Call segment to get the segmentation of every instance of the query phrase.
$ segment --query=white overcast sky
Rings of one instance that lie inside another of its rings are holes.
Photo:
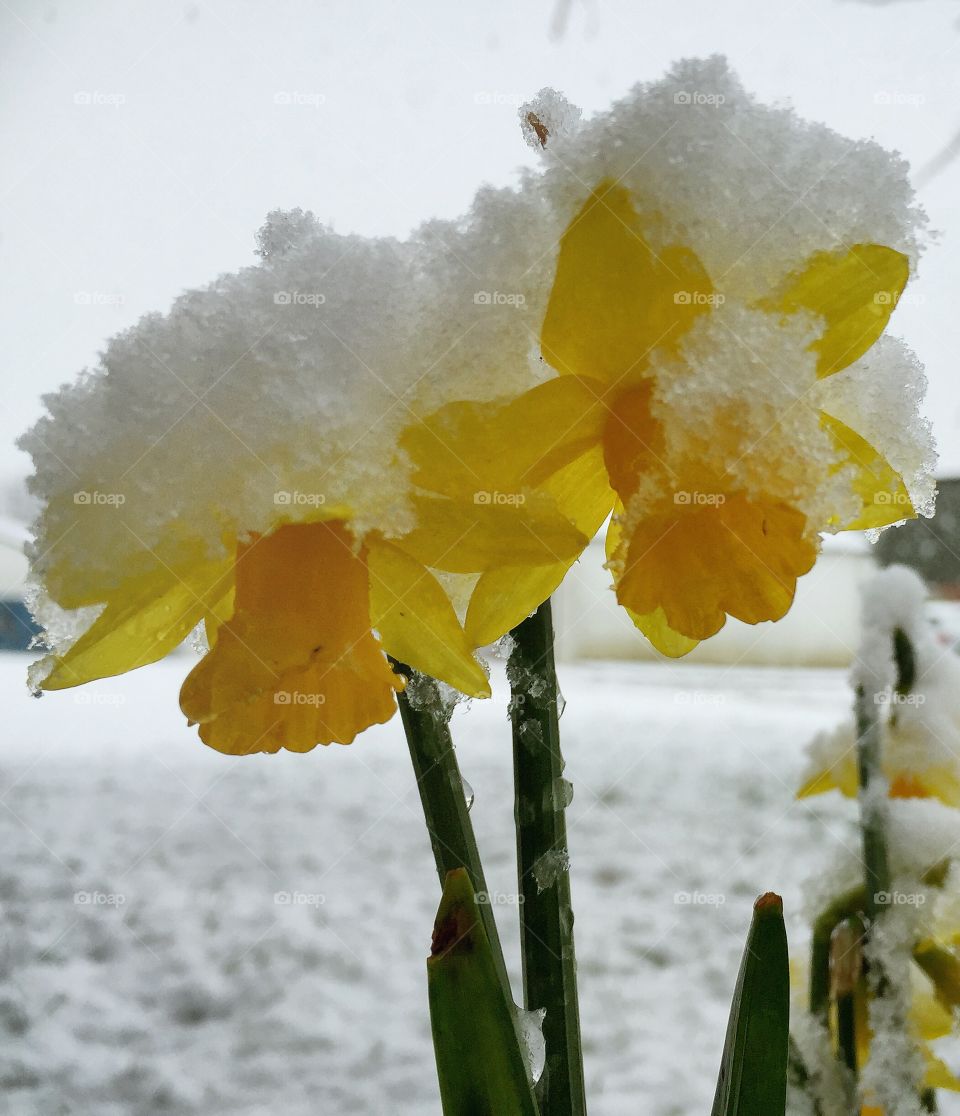
[[[673,0],[572,0],[564,35],[550,34],[557,8],[553,0],[484,0],[470,5],[443,0],[199,0],[195,3],[148,0],[0,0],[0,154],[0,296],[4,385],[0,440],[0,485],[30,469],[12,439],[40,414],[39,397],[91,364],[105,339],[149,310],[165,310],[178,292],[252,261],[253,234],[270,208],[303,206],[343,232],[402,234],[430,215],[456,216],[484,180],[504,185],[531,156],[521,141],[514,106],[546,84],[561,89],[588,112],[604,107],[638,80],[656,78],[677,58],[725,52],[748,87],[768,100],[791,101],[801,113],[853,136],[873,136],[922,168],[960,131],[960,6],[952,0],[921,0],[872,6],[849,0]],[[907,338],[926,363],[931,382],[928,410],[939,436],[943,476],[960,472],[960,395],[955,370],[960,340],[960,159],[920,191],[941,241],[925,258],[911,297],[898,308],[892,329]],[[277,104],[277,93],[291,93],[301,104]]]

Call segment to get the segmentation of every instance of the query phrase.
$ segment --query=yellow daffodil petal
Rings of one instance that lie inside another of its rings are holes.
[[[552,594],[563,579],[573,560],[565,560],[531,568],[516,566],[495,567],[481,574],[472,593],[465,623],[466,636],[472,646],[479,647],[493,642],[518,624]],[[592,538],[609,512],[614,497],[609,485],[601,448],[596,447],[554,475],[545,487],[586,539]]]
[[[370,613],[373,626],[379,633],[384,647],[395,658],[424,673],[442,680],[472,697],[490,697],[489,680],[473,655],[450,600],[438,581],[425,567],[396,546],[379,539],[368,541],[367,561],[370,578]]]
[[[914,951],[914,959],[932,983],[940,1003],[949,1009],[960,1007],[960,960],[954,952],[932,941],[926,941],[919,944]]]
[[[235,603],[235,586],[231,583],[230,590],[221,600],[218,604],[204,619],[204,631],[208,648],[212,648],[215,643],[220,625],[233,614]]]
[[[802,798],[814,796],[838,788],[846,797],[855,797],[858,790],[858,780],[855,759],[851,753],[835,766],[820,772],[808,779],[799,790],[797,797]]]
[[[914,991],[910,1006],[909,1019],[920,1037],[926,1041],[932,1041],[950,1034],[953,1029],[953,1014],[928,991]]]
[[[641,615],[626,607],[627,612],[636,626],[654,647],[658,651],[663,655],[672,658],[681,658],[698,646],[700,640],[687,637],[671,628],[661,607],[650,613]]]
[[[787,313],[807,311],[822,317],[826,324],[823,334],[812,346],[818,357],[818,376],[826,377],[842,370],[861,357],[881,335],[909,277],[909,260],[901,253],[882,245],[859,244],[833,252],[820,252],[812,256],[805,267],[788,278],[782,291],[777,297],[764,303],[765,307]]]
[[[134,580],[112,595],[103,611],[92,625],[63,656],[56,658],[52,669],[42,684],[44,690],[56,690],[79,685],[95,679],[114,676],[159,660],[179,645],[205,615],[226,616],[224,590],[232,575],[232,561],[202,564],[178,574],[163,568]]]
[[[465,622],[467,638],[473,646],[480,647],[493,643],[508,632],[538,608],[540,604],[554,593],[563,580],[572,563],[565,562],[529,568],[509,566],[490,570],[481,575],[473,592]]]
[[[495,502],[497,494],[483,493],[481,498],[470,502],[420,494],[412,499],[418,525],[400,540],[405,551],[430,568],[458,573],[476,573],[510,564],[536,566],[561,561],[572,562],[589,540],[572,525],[551,500],[536,493],[520,496],[515,503]]]
[[[812,567],[817,547],[805,534],[805,516],[787,505],[754,501],[741,494],[729,494],[719,504],[671,506],[636,523],[617,560],[622,564],[616,579],[618,601],[642,617],[662,609],[665,623],[672,631],[693,640],[707,639],[722,627],[728,614],[750,624],[782,618],[793,601],[797,578]]]
[[[181,707],[191,722],[199,723],[201,740],[218,750],[232,754],[280,750],[308,751],[319,743],[349,743],[365,727],[388,720],[395,710],[394,691],[400,686],[371,630],[368,575],[364,554],[356,552],[351,534],[344,524],[335,521],[285,526],[238,549],[235,608],[232,617],[219,627],[215,644],[187,678],[181,691]]]
[[[658,607],[653,612],[642,615],[629,608],[624,608],[635,625],[658,651],[667,657],[678,658],[687,654],[697,646],[699,641],[682,635],[671,628],[667,622],[663,609]],[[613,516],[608,526],[605,545],[608,562],[615,562],[622,542],[622,526],[623,504],[618,500]]]
[[[855,473],[853,487],[861,502],[861,512],[853,521],[843,524],[842,530],[856,530],[882,527],[915,516],[916,512],[902,478],[876,449],[856,432],[836,418],[821,412],[821,423],[829,432],[836,446],[844,454],[844,464],[854,467]]]
[[[709,309],[713,285],[695,253],[676,245],[653,251],[628,190],[609,181],[600,183],[566,230],[561,241],[556,274],[541,333],[542,356],[559,372],[597,378],[611,385],[642,371],[653,348],[674,348],[699,314]]]
[[[928,1049],[924,1049],[925,1069],[923,1084],[924,1088],[931,1089],[944,1089],[960,1093],[960,1080],[953,1074],[945,1063]]]
[[[910,1021],[914,1030],[923,1041],[921,1047],[925,1064],[923,1083],[925,1087],[960,1091],[960,1081],[927,1044],[951,1034],[954,1028],[953,1011],[940,998],[925,990],[919,990],[914,993],[910,1006]]]
[[[651,413],[652,382],[645,381],[617,394],[612,401],[603,436],[604,457],[612,485],[622,502],[627,502],[636,490],[642,477],[663,461],[666,455],[662,428]]]
[[[534,487],[584,453],[600,439],[607,413],[601,383],[567,375],[545,382],[506,403],[457,402],[446,405],[425,420],[406,428],[400,442],[415,464],[414,481],[425,490],[472,501],[476,497],[516,496]]]
[[[888,759],[885,763],[885,773],[889,782],[889,798],[936,798],[950,806],[960,806],[960,781],[952,771],[945,766],[932,766],[921,771],[900,768]],[[852,749],[831,767],[810,776],[798,792],[798,798],[809,797],[836,789],[847,797],[856,797],[858,790],[858,780],[855,754]]]
[[[897,772],[892,776],[890,786],[890,797],[910,797],[935,798],[953,808],[960,808],[960,782],[954,769],[947,765],[933,765],[920,772]]]

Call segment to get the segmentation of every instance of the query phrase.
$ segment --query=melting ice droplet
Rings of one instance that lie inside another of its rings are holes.
[[[569,870],[569,854],[565,848],[550,850],[539,857],[533,865],[533,873],[539,893],[555,884],[559,875]]]
[[[466,778],[461,775],[461,782],[468,812],[472,807],[475,797],[475,793],[471,785]]]
[[[542,1029],[543,1023],[546,1013],[546,1009],[527,1010],[517,1007],[517,1013],[524,1053],[534,1083],[538,1082],[543,1073],[545,1065],[546,1053],[545,1041]]]

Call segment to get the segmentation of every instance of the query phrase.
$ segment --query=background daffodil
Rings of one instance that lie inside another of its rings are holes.
[[[890,566],[874,577],[871,601],[880,600],[879,613],[898,607],[896,622],[909,640],[911,677],[908,690],[881,689],[872,697],[884,724],[883,768],[889,797],[897,799],[935,799],[949,807],[960,808],[960,719],[957,714],[956,697],[960,683],[960,662],[952,651],[939,643],[926,615],[927,588],[915,571],[902,566]],[[799,797],[808,797],[836,789],[848,797],[858,796],[857,745],[853,720],[816,735],[807,746],[807,762],[800,781]],[[891,641],[877,638],[873,642],[880,646]]]

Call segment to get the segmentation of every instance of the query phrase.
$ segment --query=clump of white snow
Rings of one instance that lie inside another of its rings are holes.
[[[915,656],[922,656],[925,666],[928,660],[933,665],[943,657],[934,644],[929,626],[924,615],[924,606],[929,593],[918,574],[907,566],[893,565],[882,571],[866,583],[862,591],[862,637],[854,668],[853,684],[855,688],[862,685],[867,693],[880,693],[896,684],[896,670],[894,658],[894,641],[896,630],[901,630],[910,642]]]
[[[549,144],[551,155],[561,145],[575,135],[580,126],[582,111],[554,88],[544,87],[532,100],[521,105],[518,111],[524,141],[535,150],[545,150]]]
[[[918,937],[916,908],[906,904],[890,908],[875,922],[865,946],[868,980],[872,994],[868,1008],[871,1033],[870,1054],[860,1077],[862,1092],[891,1116],[924,1116],[919,1097],[924,1075],[924,1062],[917,1036],[909,1022],[910,1008],[912,951]]]

